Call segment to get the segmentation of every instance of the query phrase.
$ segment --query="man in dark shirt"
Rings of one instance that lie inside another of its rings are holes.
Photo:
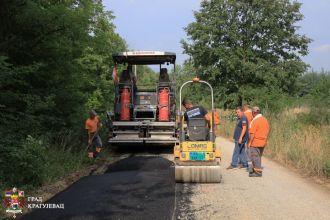
[[[207,112],[203,107],[199,106],[193,106],[192,102],[190,100],[186,99],[184,99],[182,103],[183,106],[185,107],[186,111],[184,114],[184,120],[188,123],[189,123],[189,119],[194,118],[204,118],[208,121],[209,121],[209,117],[207,116]]]
[[[234,132],[233,138],[235,142],[235,146],[232,158],[232,160],[231,165],[226,169],[233,169],[237,168],[238,164],[238,158],[241,162],[243,168],[247,168],[248,164],[247,162],[247,158],[245,150],[245,146],[248,141],[249,137],[248,126],[248,120],[244,114],[242,107],[237,107],[236,109],[236,113],[237,117],[238,117],[236,126]]]

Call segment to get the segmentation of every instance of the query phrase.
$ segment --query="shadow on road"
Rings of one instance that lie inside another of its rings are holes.
[[[173,145],[149,145],[136,144],[132,145],[120,145],[116,146],[112,145],[110,147],[111,151],[116,154],[126,154],[124,153],[133,154],[150,154],[154,155],[163,154],[173,154]]]

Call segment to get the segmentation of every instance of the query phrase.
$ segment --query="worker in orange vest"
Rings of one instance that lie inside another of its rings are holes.
[[[243,106],[244,115],[245,115],[248,121],[249,126],[250,125],[253,118],[252,111],[250,106],[246,104],[246,105]]]
[[[220,116],[218,112],[216,111],[214,111],[214,130],[217,131],[218,129],[219,124],[220,126]],[[206,116],[210,121],[210,125],[212,125],[212,119],[213,121],[212,112],[213,111],[209,112],[208,112]]]
[[[249,129],[249,135],[250,139],[248,145],[248,146],[250,153],[252,164],[252,172],[249,172],[249,177],[261,177],[262,173],[261,158],[263,154],[264,148],[267,144],[267,141],[269,133],[269,124],[267,120],[260,112],[260,108],[258,107],[253,107],[252,110],[253,119],[251,122]]]
[[[99,154],[102,148],[102,141],[98,133],[99,130],[102,126],[102,124],[99,119],[96,112],[93,109],[89,114],[89,118],[86,120],[85,125],[85,129],[87,130],[88,134],[88,157],[91,158],[96,158],[98,154]],[[95,147],[95,152],[94,149],[94,145]]]
[[[248,122],[248,126],[250,125],[252,120],[253,120],[252,110],[250,106],[251,105],[245,104],[243,107],[243,111],[245,116],[246,116]],[[248,147],[247,146],[248,142],[247,141],[245,149],[247,162],[248,162],[248,166],[247,170],[250,172],[252,172],[252,164],[250,152]]]

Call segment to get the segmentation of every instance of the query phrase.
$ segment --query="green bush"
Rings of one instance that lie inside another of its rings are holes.
[[[43,181],[43,176],[45,168],[44,165],[46,160],[45,155],[46,149],[42,140],[41,139],[37,139],[29,135],[25,140],[18,141],[6,142],[2,144],[1,161],[1,168],[2,172],[1,175],[5,177],[2,184],[22,186],[28,185],[33,186],[40,186]]]
[[[10,186],[14,186],[26,188],[34,188],[46,183],[50,183],[65,175],[82,167],[87,161],[86,153],[84,148],[70,147],[73,146],[74,141],[70,139],[76,136],[72,134],[55,140],[52,144],[49,140],[54,140],[54,138],[47,137],[45,136],[36,138],[36,137],[29,136],[25,139],[17,140],[9,139],[9,137],[1,140],[0,147],[0,174],[2,178],[0,182],[0,186],[6,187]],[[79,145],[76,143],[82,143],[76,141],[75,145]]]
[[[320,107],[319,108],[315,107],[314,107],[312,108],[311,108],[310,112],[306,113],[300,113],[298,116],[298,120],[305,124],[310,125],[330,125],[330,112],[328,109]]]
[[[43,181],[43,175],[45,171],[44,165],[46,161],[45,154],[46,150],[44,141],[40,139],[35,138],[31,136],[28,136],[25,141],[22,145],[22,149],[16,151],[12,151],[12,156],[17,162],[16,164],[17,166],[13,172],[16,178],[17,184],[22,185],[26,185],[24,184],[35,186],[40,186]]]

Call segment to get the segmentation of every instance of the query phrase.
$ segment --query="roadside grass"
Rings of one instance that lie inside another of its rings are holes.
[[[314,114],[313,109],[305,107],[300,108],[293,108],[287,109],[277,114],[272,115],[266,113],[266,117],[269,121],[271,129],[267,147],[266,146],[265,155],[285,165],[293,166],[296,168],[302,169],[309,175],[330,178],[330,137],[329,132],[330,126],[327,122],[315,124],[310,122],[315,120],[314,116],[310,114]],[[236,119],[233,116],[233,111],[221,111],[221,123],[219,132],[221,136],[231,138],[234,128]],[[313,120],[308,120],[308,116]],[[304,117],[306,120],[302,120]]]
[[[87,156],[87,153],[83,149],[80,151],[76,149],[68,148],[66,149],[49,149],[46,154],[47,161],[45,165],[45,170],[43,180],[43,185],[49,184],[57,180],[62,177],[64,177],[68,174],[81,169],[85,165],[89,163]]]
[[[46,161],[45,166],[44,164],[45,169],[43,177],[43,184],[41,185],[46,185],[52,183],[60,178],[65,176],[80,169],[91,162],[88,160],[87,155],[86,145],[81,140],[79,133],[74,133],[69,130],[64,130],[55,137],[52,141],[54,143],[48,146],[45,153]]]
[[[8,149],[5,149],[8,155],[5,172],[6,179],[0,179],[0,190],[1,188],[0,200],[2,201],[4,194],[4,190],[16,187],[25,192],[26,196],[34,194],[40,187],[49,185],[93,163],[94,161],[87,158],[86,144],[84,144],[79,141],[72,141],[78,138],[73,134],[70,135],[66,132],[57,135],[55,139],[50,140],[50,138],[42,137],[35,137],[29,136],[22,142],[16,146],[13,147],[8,145]],[[3,215],[5,210],[1,204],[0,209],[0,216]],[[15,161],[19,161],[16,163],[12,163]]]

